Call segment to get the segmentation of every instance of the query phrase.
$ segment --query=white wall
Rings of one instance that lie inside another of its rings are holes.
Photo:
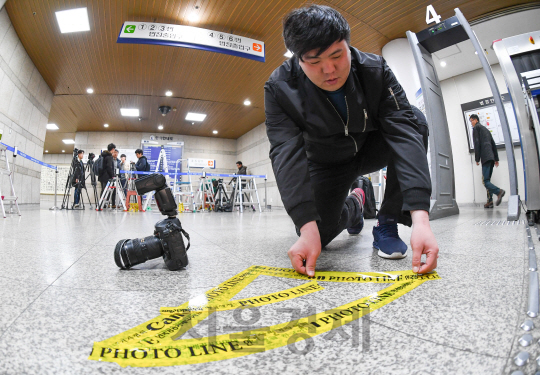
[[[47,122],[53,98],[53,94],[29,57],[15,31],[5,8],[0,11],[0,128],[3,132],[2,142],[10,146],[16,146],[23,152],[37,159],[42,158]],[[41,166],[19,156],[16,161],[14,181],[15,190],[21,204],[40,203],[40,186]],[[9,195],[7,177],[3,176],[1,180],[2,195]],[[7,152],[11,161],[11,152]]]
[[[465,122],[461,108],[461,104],[492,96],[490,88],[483,70],[480,69],[441,81],[441,85],[452,146],[456,180],[456,200],[458,204],[471,203],[484,204],[486,200],[486,191],[482,183],[481,165],[477,167],[474,158],[474,153],[469,153]],[[493,183],[507,191],[510,190],[506,149],[498,149],[500,166],[494,169],[492,180]],[[519,147],[515,147],[514,152],[518,177],[519,194],[524,197],[523,168],[521,151]],[[491,67],[493,71],[497,85],[501,93],[506,93],[507,91],[501,69],[498,64]]]

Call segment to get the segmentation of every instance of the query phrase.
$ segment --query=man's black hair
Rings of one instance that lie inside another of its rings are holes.
[[[135,152],[135,154],[143,154],[143,150],[141,149],[136,149]]]
[[[126,157],[126,158],[128,157],[124,154],[121,154],[120,157],[123,158],[121,157]]]
[[[236,164],[238,164],[243,165],[241,161],[237,161]]]
[[[317,56],[324,52],[334,43],[346,40],[348,45],[350,45],[350,29],[349,25],[343,16],[336,10],[327,6],[317,5],[311,5],[311,6],[293,10],[283,18],[283,36],[286,47],[302,61],[303,55],[309,51],[317,49]]]
[[[107,150],[110,152],[115,149],[116,149],[116,145],[114,143],[110,143],[107,147]]]
[[[84,153],[85,151],[81,149],[80,150],[79,149],[77,153],[78,155]]]
[[[468,118],[472,119],[476,119],[479,123],[479,119],[478,115],[474,114],[473,114]]]

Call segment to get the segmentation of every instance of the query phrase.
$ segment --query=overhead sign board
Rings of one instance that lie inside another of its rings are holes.
[[[265,49],[264,42],[232,34],[206,29],[189,26],[157,23],[145,22],[125,22],[122,27],[116,43],[147,44],[173,46],[197,49],[227,54],[250,59],[262,62],[265,62]]]

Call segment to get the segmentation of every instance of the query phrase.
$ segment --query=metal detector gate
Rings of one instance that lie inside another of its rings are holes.
[[[482,49],[474,33],[460,10],[455,8],[455,16],[434,25],[416,34],[410,31],[406,33],[409,41],[418,71],[426,110],[427,121],[430,129],[429,143],[430,149],[432,193],[430,211],[430,219],[436,219],[460,213],[455,198],[455,187],[454,168],[450,138],[441,88],[432,57],[432,53],[464,41],[470,39],[474,46],[482,65],[492,91],[502,126],[508,160],[508,167],[510,176],[510,194],[507,216],[508,220],[518,220],[520,211],[519,198],[517,191],[517,176],[511,136],[502,101],[493,74]]]
[[[513,104],[520,137],[521,148],[523,159],[525,194],[525,201],[529,223],[531,225],[540,220],[540,174],[538,142],[540,138],[540,125],[538,125],[538,99],[540,87],[534,86],[540,82],[540,45],[535,43],[540,43],[540,31],[538,31],[494,41],[492,46],[497,56]]]

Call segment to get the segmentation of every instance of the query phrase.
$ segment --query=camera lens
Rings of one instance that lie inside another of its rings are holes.
[[[151,259],[157,258],[162,255],[163,251],[161,243],[159,239],[153,235],[140,239],[134,239],[130,240],[128,239],[119,241],[115,247],[114,254],[115,262],[120,269],[128,269],[134,266],[145,262]]]

